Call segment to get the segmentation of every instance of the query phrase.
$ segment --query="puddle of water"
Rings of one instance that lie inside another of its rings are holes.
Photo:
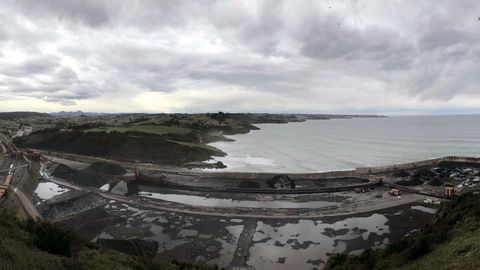
[[[269,220],[257,220],[252,240],[247,246],[239,246],[239,251],[247,252],[248,256],[246,264],[257,269],[309,269],[316,268],[321,269],[329,254],[341,252],[358,253],[367,248],[377,248],[385,246],[399,229],[398,225],[399,221],[414,214],[422,216],[432,215],[409,206],[402,211],[395,210],[384,214],[378,213],[362,216],[348,217],[334,221],[326,221],[333,219]],[[105,206],[105,211],[124,217],[124,221],[107,229],[98,237],[121,239],[137,238],[158,241],[160,245],[157,255],[159,259],[200,260],[223,267],[228,267],[234,258],[239,238],[247,223],[245,219],[192,215],[170,212],[141,209],[121,203],[110,201],[109,205]],[[416,220],[403,224],[408,228],[402,228],[408,232],[420,226]]]
[[[209,217],[207,218],[181,214],[170,212],[165,212],[150,210],[142,210],[125,204],[117,203],[106,205],[105,210],[117,214],[124,214],[125,221],[107,229],[105,233],[99,235],[99,237],[110,236],[116,239],[140,238],[146,240],[154,240],[159,242],[159,248],[158,252],[159,256],[174,257],[180,259],[187,254],[188,258],[182,259],[195,260],[201,260],[213,264],[224,266],[228,266],[232,260],[236,249],[236,244],[244,226],[241,219],[237,219],[233,221],[226,220],[221,223],[221,219]]]
[[[214,198],[210,198],[192,195],[174,194],[167,194],[147,192],[140,192],[139,195],[145,197],[180,203],[189,205],[209,207],[233,207],[256,208],[319,208],[337,205],[335,202],[321,201],[295,202],[296,201],[256,201],[238,200]]]
[[[427,213],[431,214],[435,214],[437,211],[437,209],[433,208],[431,208],[423,206],[411,206],[411,209],[417,210]]]
[[[377,236],[382,236],[382,241],[379,245],[385,242],[384,239],[389,232],[388,220],[384,215],[374,214],[368,217],[356,217],[350,218],[330,224],[312,220],[299,220],[298,223],[287,223],[281,226],[275,226],[259,221],[253,239],[253,243],[249,250],[250,257],[246,263],[250,266],[265,269],[310,269],[316,267],[320,268],[327,259],[327,254],[334,253],[343,252],[347,250],[348,241],[353,240],[363,241],[368,239],[373,233]],[[279,258],[286,258],[283,263],[279,263]]]
[[[37,187],[35,191],[34,191],[37,196],[42,200],[47,200],[52,198],[56,196],[69,191],[69,189],[63,188],[56,184],[57,183],[49,182],[40,182]]]

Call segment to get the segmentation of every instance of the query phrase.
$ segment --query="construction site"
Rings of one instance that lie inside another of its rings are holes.
[[[347,171],[301,174],[207,172],[150,164],[122,162],[93,157],[27,149],[19,150],[7,137],[2,137],[0,204],[5,207],[20,206],[22,214],[35,219],[41,219],[69,226],[86,240],[104,244],[121,246],[135,243],[134,255],[151,254],[160,259],[196,259],[225,267],[240,268],[289,269],[295,265],[321,268],[330,253],[360,251],[364,249],[381,247],[414,231],[431,220],[438,204],[460,194],[480,190],[480,162],[478,158],[460,157],[449,157],[390,166],[363,168]]]

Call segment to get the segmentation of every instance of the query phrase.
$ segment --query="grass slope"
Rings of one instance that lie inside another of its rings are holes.
[[[167,138],[153,134],[128,132],[124,133],[114,132],[91,132],[85,133],[81,131],[70,131],[60,132],[47,130],[37,132],[25,137],[18,138],[14,141],[18,146],[26,148],[33,148],[57,151],[123,160],[136,160],[148,162],[152,161],[167,164],[178,164],[195,161],[201,161],[209,159],[212,156],[221,156],[225,154],[220,150],[191,143],[178,143]]]
[[[19,220],[13,214],[6,210],[0,210],[0,233],[2,237],[0,243],[0,270],[58,270],[62,269],[73,270],[102,270],[106,269],[125,270],[153,270],[160,269],[164,270],[191,269],[205,270],[218,268],[197,263],[179,262],[158,262],[151,259],[132,256],[98,246],[91,243],[85,243],[77,240],[73,234],[53,224]]]
[[[384,249],[375,251],[369,250],[364,251],[361,255],[355,256],[340,254],[331,257],[327,262],[325,269],[410,269],[433,269],[437,270],[446,269],[480,269],[480,195],[470,193],[462,196],[442,206],[437,215],[436,221],[432,225],[428,225],[419,232],[411,236],[389,245]]]

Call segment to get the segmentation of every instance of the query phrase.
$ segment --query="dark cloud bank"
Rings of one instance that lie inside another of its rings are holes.
[[[104,100],[132,100],[132,108],[117,107],[118,111],[140,110],[151,111],[213,111],[219,109],[241,111],[261,110],[277,112],[292,111],[317,112],[447,112],[451,110],[470,112],[480,105],[480,22],[476,19],[480,14],[480,5],[474,1],[279,1],[124,1],[6,0],[0,8],[0,95],[5,101],[27,98],[32,102],[39,101],[46,110],[55,110],[59,106],[103,110],[99,105]],[[142,96],[159,98],[159,106],[141,107]]]

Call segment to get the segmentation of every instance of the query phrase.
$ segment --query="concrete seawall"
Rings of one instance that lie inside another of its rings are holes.
[[[425,167],[436,166],[441,162],[450,161],[448,162],[471,163],[480,164],[480,158],[475,157],[457,156],[448,156],[444,157],[419,161],[406,163],[382,166],[370,167],[361,167],[351,170],[335,171],[312,173],[274,173],[246,172],[178,172],[179,175],[189,175],[203,177],[234,179],[254,179],[258,180],[263,179],[270,179],[274,176],[280,174],[287,174],[290,178],[295,180],[298,179],[310,180],[321,179],[342,178],[349,177],[363,177],[370,174],[378,174],[391,172],[401,170],[410,170]]]
[[[402,163],[390,165],[370,167],[359,167],[355,169],[349,170],[333,171],[313,173],[291,173],[263,172],[231,172],[219,171],[215,172],[195,171],[189,170],[182,168],[173,168],[175,167],[154,170],[161,173],[174,173],[180,175],[185,175],[208,178],[208,177],[230,179],[250,179],[254,180],[269,179],[278,174],[286,174],[292,179],[303,179],[308,180],[353,177],[363,177],[370,174],[378,174],[391,172],[401,170],[410,170],[423,167],[436,166],[441,162],[448,161],[452,162],[480,164],[480,157],[456,156],[446,156],[443,157],[406,163]],[[135,167],[134,163],[121,162],[99,158],[95,158],[84,156],[84,158],[78,158],[82,155],[74,155],[63,153],[59,153],[47,151],[35,150],[40,153],[44,153],[55,157],[84,162],[100,161],[107,162],[117,162],[124,167],[131,168]]]

